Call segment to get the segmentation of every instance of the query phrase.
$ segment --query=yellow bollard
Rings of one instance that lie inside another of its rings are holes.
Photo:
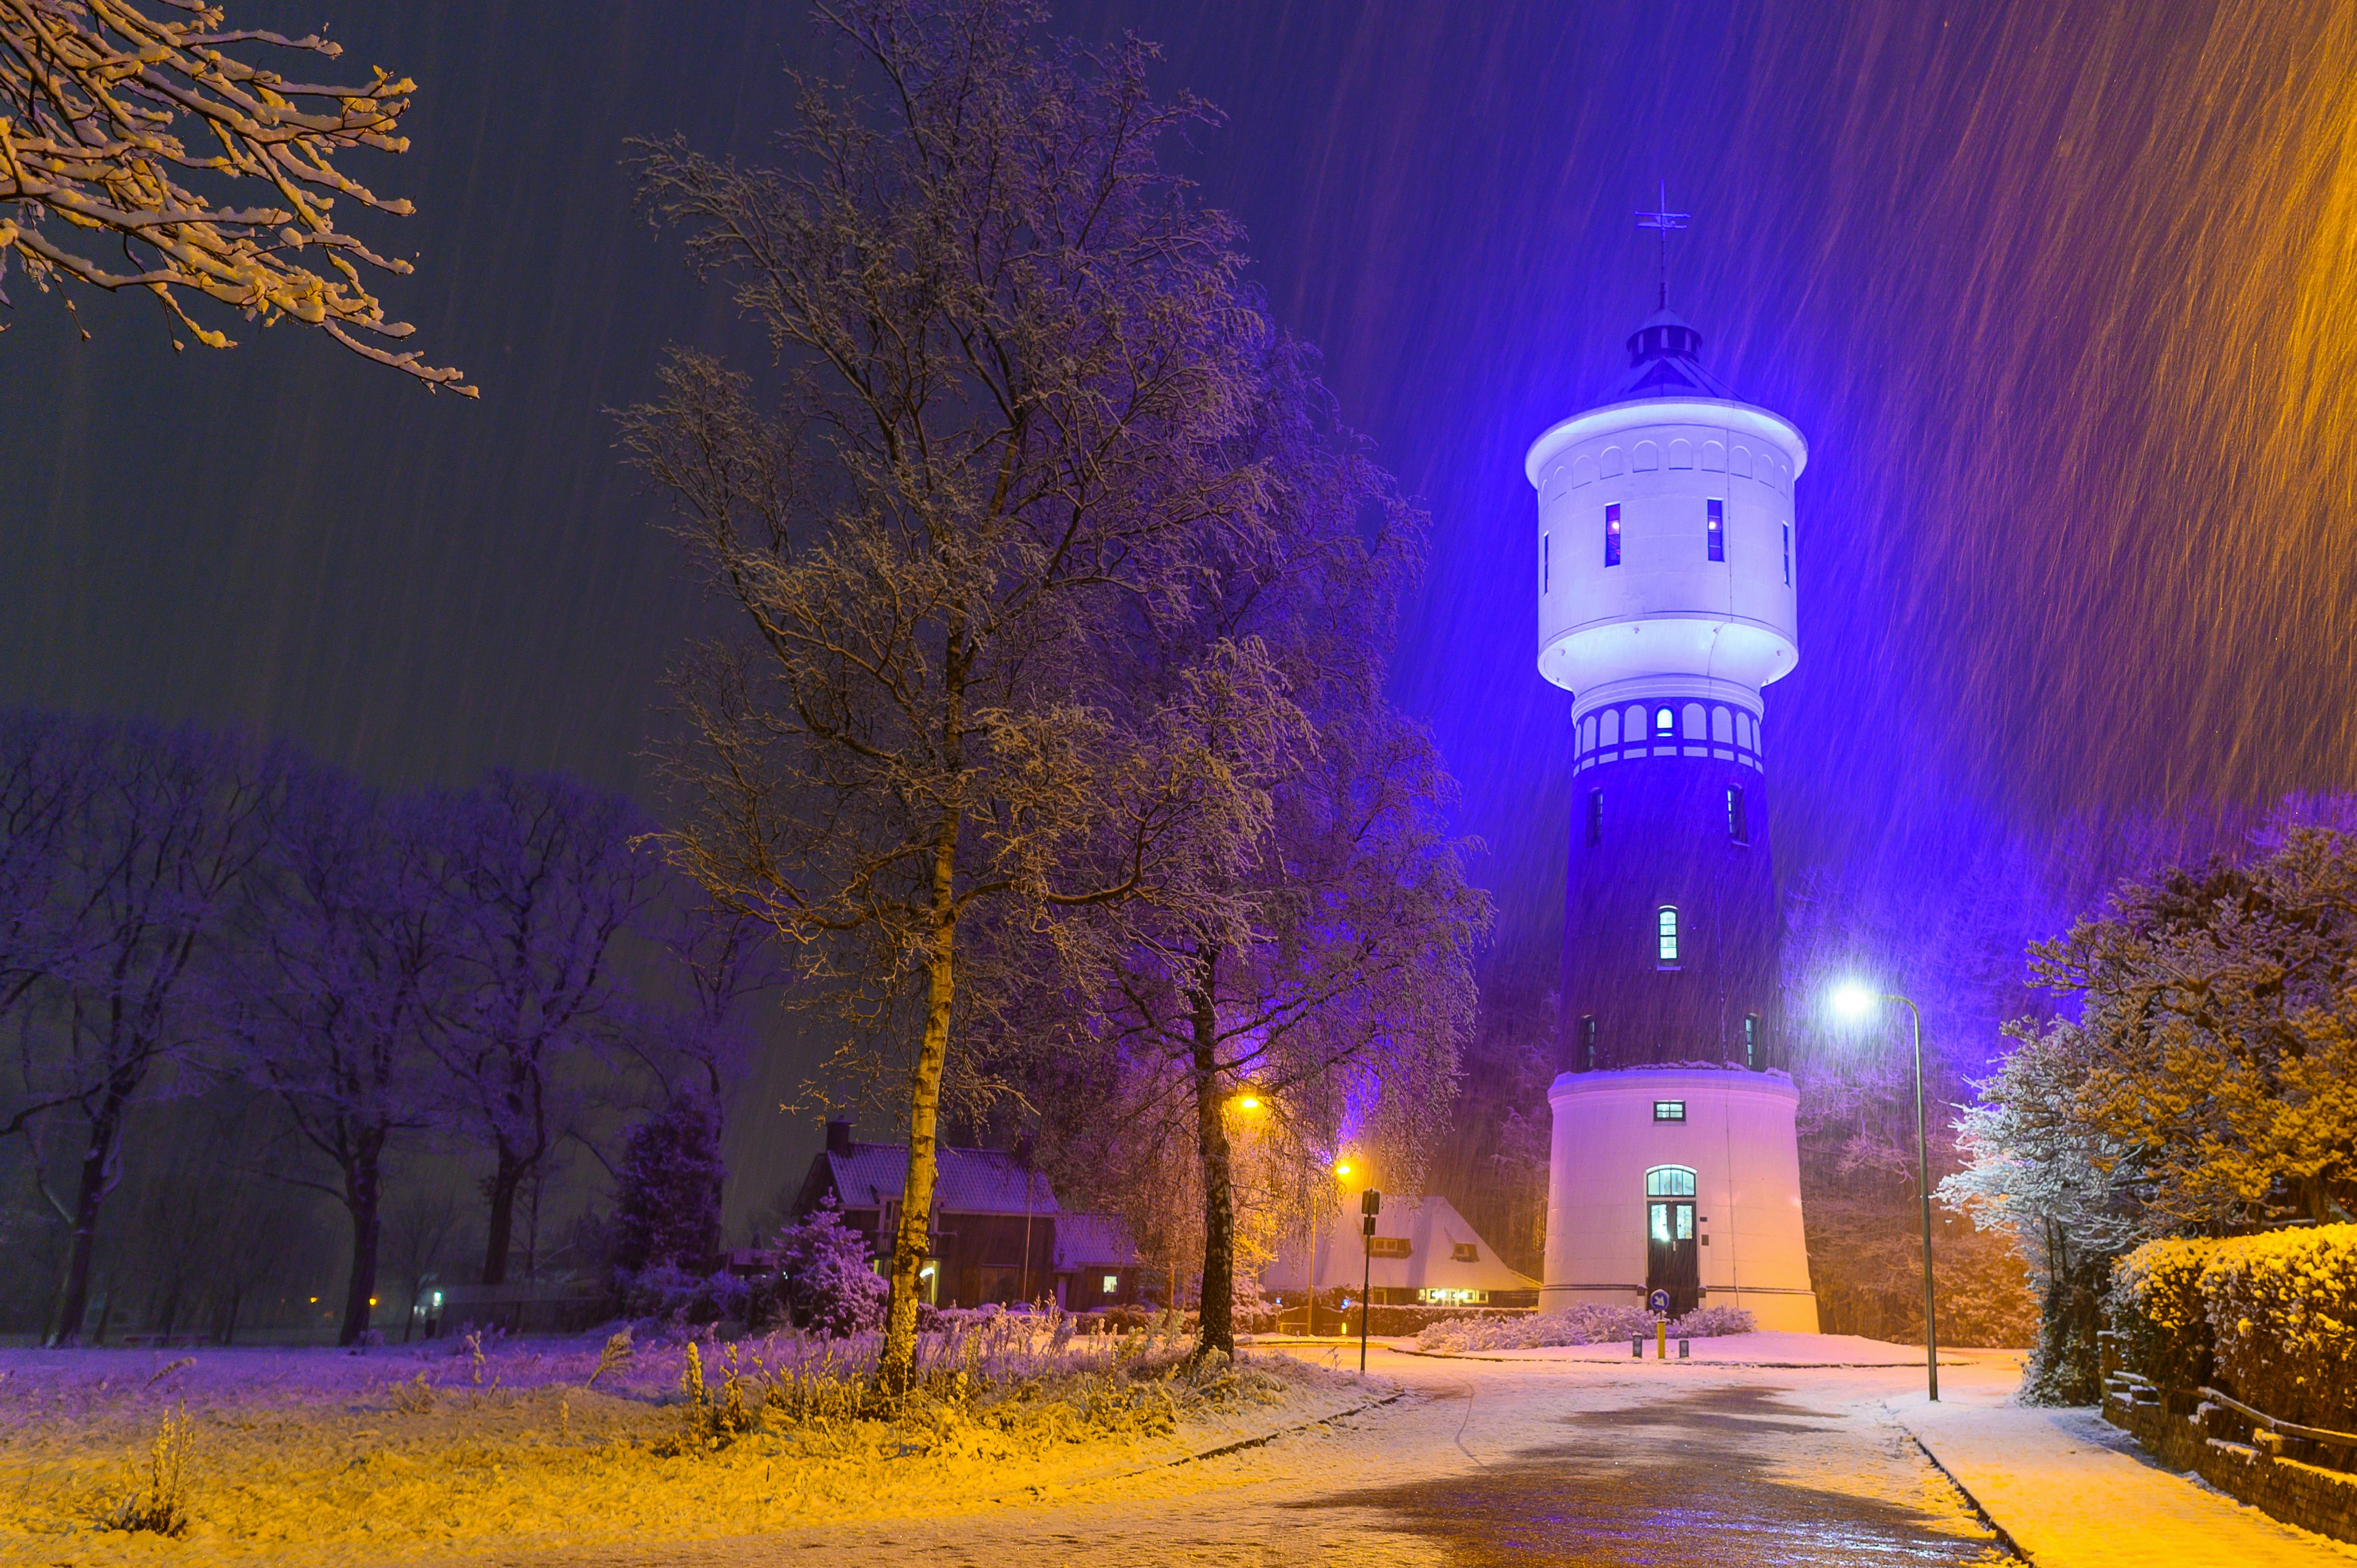
[[[1666,1359],[1666,1321],[1657,1320],[1657,1359]]]

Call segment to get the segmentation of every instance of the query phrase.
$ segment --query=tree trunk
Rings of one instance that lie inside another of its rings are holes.
[[[499,1151],[497,1166],[490,1185],[488,1230],[480,1283],[488,1287],[506,1283],[516,1200],[528,1168],[519,1156],[503,1147]]]
[[[86,1145],[67,1258],[46,1341],[52,1348],[79,1344],[81,1323],[87,1311],[96,1220],[102,1202],[111,1187],[111,1173],[127,1090],[111,1085],[91,1120]]]
[[[345,1200],[352,1228],[347,1300],[338,1344],[343,1347],[354,1346],[370,1328],[377,1273],[381,1217],[381,1158],[384,1134],[381,1130],[370,1129],[358,1134],[344,1175]]]
[[[1205,1246],[1199,1311],[1198,1359],[1213,1352],[1233,1356],[1234,1229],[1232,1155],[1225,1120],[1225,1098],[1216,1062],[1217,1018],[1210,984],[1206,983],[1192,994],[1192,1078],[1197,1111],[1204,1204]],[[1200,972],[1208,978],[1217,962],[1216,955],[1200,959]]]
[[[894,1244],[883,1348],[877,1371],[878,1389],[887,1398],[897,1399],[907,1392],[913,1377],[920,1273],[929,1254],[929,1222],[938,1173],[937,1137],[940,1090],[946,1060],[953,992],[954,876],[957,823],[954,815],[945,820],[937,843],[933,875],[934,940],[928,962],[929,996],[922,1038],[910,1079],[909,1157],[899,1219]]]

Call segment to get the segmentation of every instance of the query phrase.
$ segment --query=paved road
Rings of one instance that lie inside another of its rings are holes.
[[[669,1565],[791,1563],[818,1550],[856,1563],[1006,1568],[1037,1562],[1274,1565],[1568,1563],[1610,1565],[1958,1564],[2007,1562],[1954,1490],[1882,1409],[1881,1399],[1910,1385],[1910,1371],[1741,1369],[1651,1363],[1609,1367],[1441,1361],[1379,1352],[1373,1370],[1409,1385],[1409,1396],[1384,1409],[1238,1455],[1016,1507],[938,1521],[858,1525],[662,1552],[625,1560]]]

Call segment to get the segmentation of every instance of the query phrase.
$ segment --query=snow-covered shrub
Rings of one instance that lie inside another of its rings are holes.
[[[795,1325],[827,1337],[842,1337],[879,1327],[889,1286],[873,1269],[868,1241],[862,1233],[844,1224],[831,1197],[824,1205],[780,1231],[775,1241],[785,1299]]]
[[[1417,1335],[1418,1348],[1447,1352],[1572,1346],[1626,1340],[1634,1336],[1653,1336],[1659,1319],[1640,1306],[1583,1303],[1557,1312],[1516,1317],[1465,1318],[1434,1324]],[[1752,1313],[1738,1307],[1705,1306],[1668,1324],[1670,1337],[1709,1337],[1751,1332],[1756,1326]]]
[[[725,1272],[699,1276],[673,1263],[664,1262],[617,1277],[625,1313],[631,1317],[699,1326],[745,1318],[751,1292],[748,1281]]]
[[[2171,1238],[2147,1241],[2114,1263],[2112,1285],[2105,1298],[2105,1315],[2116,1337],[2123,1363],[2128,1369],[2166,1389],[2192,1389],[2209,1380],[2213,1340],[2201,1283],[2202,1271],[2220,1243],[2212,1239]]]
[[[2199,1281],[2214,1336],[2216,1377],[2233,1396],[2280,1419],[2340,1431],[2357,1430],[2357,1225],[2343,1224],[2240,1238],[2216,1245]]]

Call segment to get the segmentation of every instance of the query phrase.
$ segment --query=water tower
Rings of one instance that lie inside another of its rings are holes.
[[[1796,1090],[1786,1069],[1779,1007],[1781,925],[1769,845],[1762,689],[1796,666],[1794,484],[1807,463],[1807,444],[1791,421],[1738,399],[1700,363],[1701,335],[1664,307],[1627,339],[1631,363],[1604,403],[1551,426],[1529,447],[1525,470],[1537,493],[1537,664],[1542,676],[1571,694],[1573,784],[1557,1073],[1548,1093],[1554,1118],[1543,1309],[1585,1301],[1640,1305],[1663,1291],[1676,1313],[1698,1304],[1748,1307],[1763,1328],[1817,1329],[1803,1226],[1795,1131]],[[1681,215],[1640,215],[1666,234]]]

